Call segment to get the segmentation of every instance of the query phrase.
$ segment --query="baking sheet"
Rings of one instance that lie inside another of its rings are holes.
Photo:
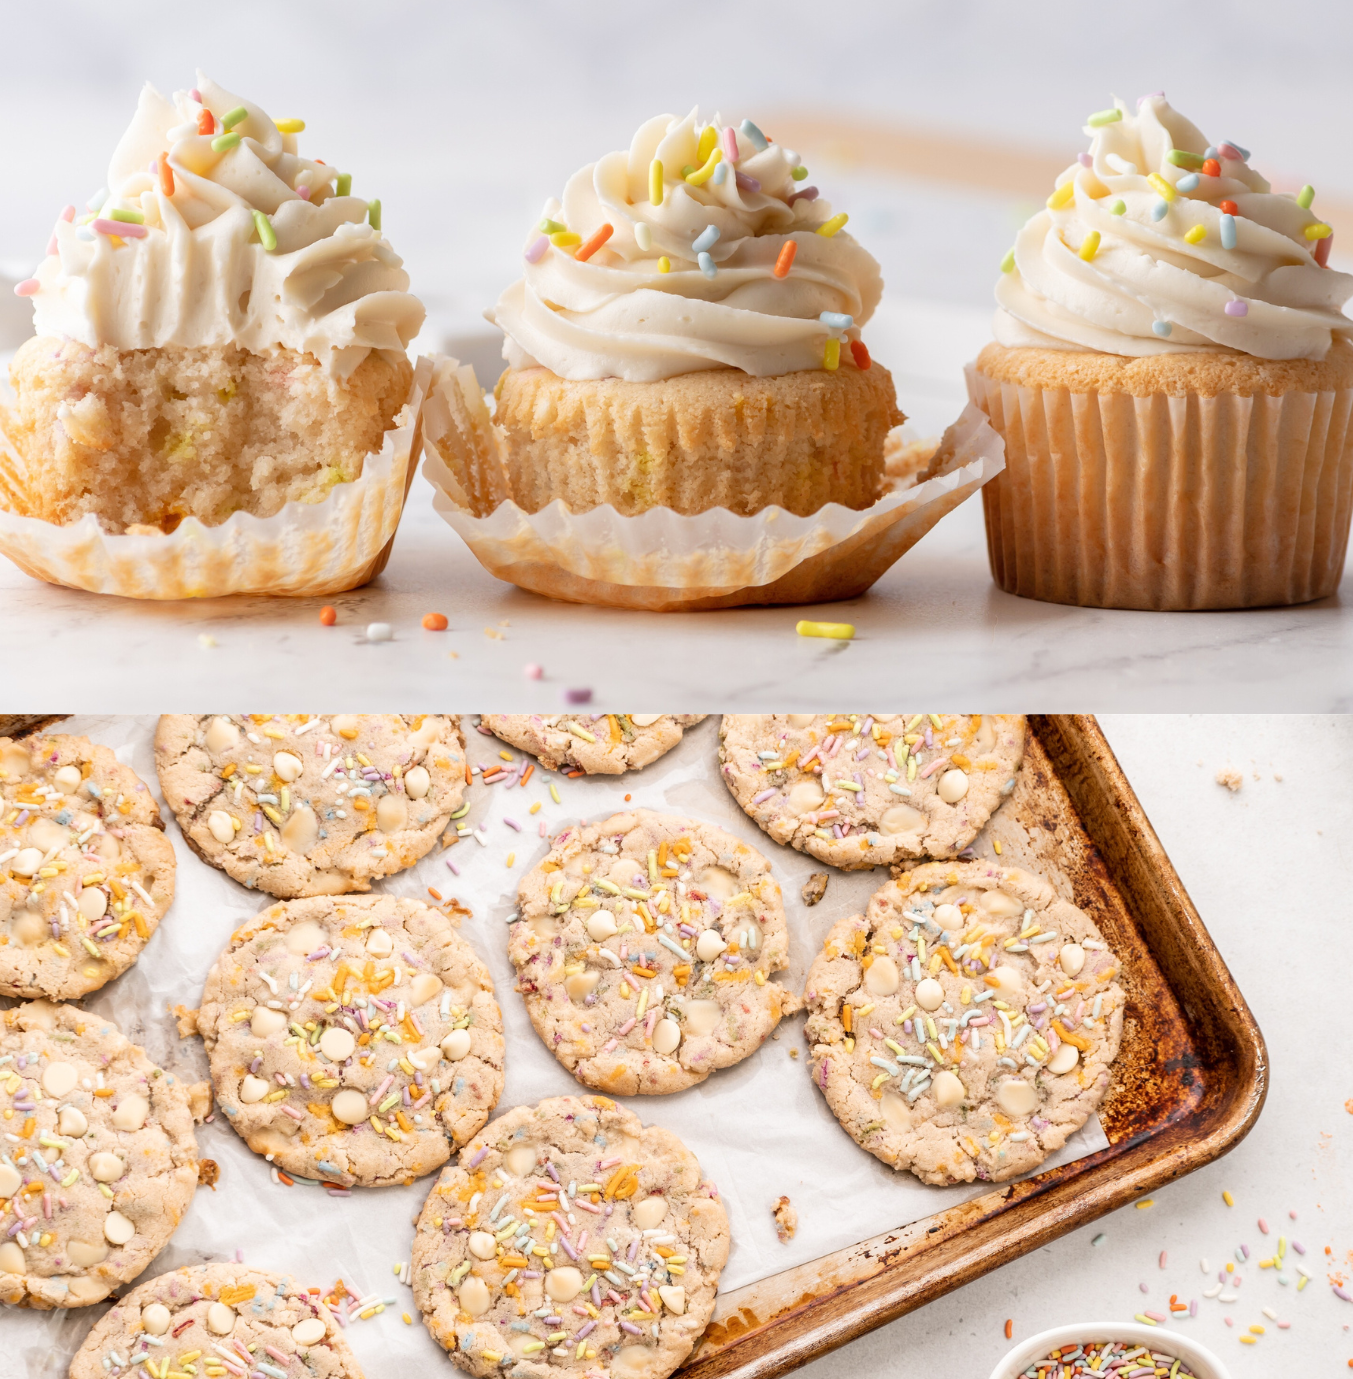
[[[505,1089],[497,1110],[581,1089],[540,1043],[515,992],[504,927],[520,877],[548,849],[539,824],[553,834],[566,824],[638,806],[715,821],[767,855],[784,892],[791,938],[790,967],[776,979],[798,993],[823,936],[838,917],[862,911],[884,872],[841,873],[769,840],[737,807],[717,776],[717,715],[688,731],[680,746],[640,773],[573,780],[537,768],[526,787],[474,786],[464,826],[482,830],[483,845],[469,837],[378,886],[393,893],[424,897],[429,885],[471,909],[460,930],[491,967],[503,1013],[507,1048]],[[888,1169],[849,1140],[809,1081],[800,1014],[782,1021],[775,1037],[745,1061],[673,1096],[621,1099],[647,1123],[659,1123],[680,1135],[721,1190],[731,1221],[733,1244],[721,1287],[736,1288],[982,1194],[989,1183],[936,1190]],[[436,1175],[406,1187],[358,1190],[348,1199],[331,1198],[319,1187],[283,1187],[219,1116],[198,1130],[200,1154],[221,1166],[217,1189],[199,1188],[190,1212],[140,1281],[179,1266],[241,1256],[252,1265],[294,1273],[303,1285],[330,1286],[338,1276],[359,1296],[377,1292],[394,1301],[381,1316],[349,1326],[349,1337],[369,1379],[423,1372],[451,1362],[425,1331],[396,1267],[408,1258],[413,1222]],[[206,973],[238,924],[268,903],[191,855],[160,796],[151,749],[156,719],[82,716],[56,726],[113,747],[160,798],[179,863],[175,903],[134,967],[83,1004],[111,1018],[169,1072],[192,1081],[207,1076],[201,1041],[178,1039],[172,1006],[197,1007]],[[105,1306],[50,1313],[7,1308],[0,1316],[0,1377],[62,1379],[74,1352]],[[1072,1161],[1108,1145],[1094,1116],[1044,1167]],[[474,730],[476,715],[462,718],[471,763],[497,760],[505,745]],[[770,1210],[784,1193],[799,1212],[799,1234],[786,1246],[777,1240]],[[805,908],[799,893],[810,872],[827,869],[832,877],[819,905]]]

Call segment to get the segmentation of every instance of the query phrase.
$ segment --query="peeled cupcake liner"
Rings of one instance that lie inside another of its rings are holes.
[[[980,408],[970,403],[944,435],[930,464],[914,485],[895,489],[863,511],[832,504],[805,518],[773,506],[749,517],[722,508],[688,516],[660,507],[636,516],[622,516],[610,504],[574,514],[559,500],[530,515],[507,495],[496,434],[472,369],[444,356],[434,356],[434,372],[424,409],[424,475],[434,488],[434,506],[492,575],[524,589],[564,601],[654,611],[700,610],[750,605],[818,603],[861,595],[944,516],[998,475],[1004,466],[1004,445]]]
[[[1168,611],[1294,605],[1330,596],[1340,585],[1353,512],[1353,388],[1272,396],[1223,394],[1214,397],[1080,393],[1000,382],[967,368],[968,392],[1005,439],[1007,464],[999,481],[982,492],[992,579],[1008,593],[1072,605]]]
[[[358,478],[336,485],[319,503],[290,502],[267,519],[241,512],[210,528],[189,516],[169,535],[108,534],[91,514],[63,527],[19,514],[7,506],[21,494],[22,461],[0,429],[0,551],[28,575],[52,584],[131,598],[165,600],[244,594],[267,594],[298,597],[332,595],[364,585],[381,573],[389,557],[422,444],[422,409],[433,367],[430,359],[418,359],[399,424],[386,432],[381,450],[368,455]]]

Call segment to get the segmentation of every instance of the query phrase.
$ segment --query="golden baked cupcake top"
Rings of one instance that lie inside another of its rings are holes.
[[[1327,268],[1332,231],[1311,208],[1315,191],[1308,185],[1296,194],[1278,193],[1249,165],[1250,151],[1233,142],[1212,143],[1157,92],[1139,100],[1134,114],[1122,100],[1087,119],[1090,148],[1061,176],[1045,207],[1024,226],[1002,264],[994,332],[1000,345],[1143,356],[1206,351],[1237,352],[1268,360],[1323,359],[1336,338],[1353,336],[1353,324],[1340,309],[1353,293],[1353,277]]]
[[[36,276],[17,285],[18,294],[34,298],[36,333],[127,350],[236,345],[253,352],[282,347],[315,356],[331,374],[346,379],[373,350],[402,355],[425,317],[400,260],[381,233],[381,203],[350,195],[351,175],[298,153],[299,119],[272,120],[261,108],[230,93],[199,72],[196,87],[167,99],[146,84],[135,117],[113,153],[106,186],[91,198],[83,215],[66,206]]]
[[[570,381],[615,377],[631,382],[653,382],[688,373],[730,367],[761,377],[836,366],[847,349],[862,369],[869,361],[858,332],[877,307],[883,286],[878,263],[843,228],[849,219],[818,196],[796,154],[768,138],[748,119],[737,125],[701,120],[695,110],[682,119],[662,114],[643,123],[627,150],[610,153],[576,173],[527,237],[524,276],[508,288],[488,316],[507,334],[503,356],[517,371],[539,365]]]

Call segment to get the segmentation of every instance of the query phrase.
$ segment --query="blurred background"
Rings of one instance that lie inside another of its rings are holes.
[[[827,200],[851,214],[851,229],[882,263],[888,295],[864,338],[895,372],[904,409],[927,431],[951,421],[963,401],[961,366],[986,340],[993,280],[1012,235],[1087,141],[1080,130],[1087,113],[1159,88],[1211,138],[1239,140],[1278,190],[1314,183],[1319,213],[1335,227],[1334,264],[1353,267],[1353,171],[1343,101],[1353,44],[1353,5],[1327,0],[1148,0],[1104,10],[1064,0],[1017,6],[995,0],[875,0],[600,7],[514,0],[491,4],[335,0],[222,6],[123,0],[116,4],[0,1],[0,176],[7,191],[0,223],[0,273],[16,280],[32,272],[62,205],[85,202],[105,181],[108,161],[146,79],[166,93],[193,85],[196,68],[275,115],[305,118],[302,150],[353,173],[354,192],[383,200],[384,227],[431,313],[420,346],[446,348],[475,364],[484,383],[497,376],[498,344],[480,314],[517,273],[527,229],[574,169],[627,143],[644,117],[699,106],[736,121],[746,115],[802,155]],[[0,350],[28,334],[30,307],[0,291]]]

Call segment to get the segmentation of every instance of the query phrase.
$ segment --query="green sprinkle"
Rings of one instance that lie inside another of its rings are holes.
[[[225,130],[229,130],[247,118],[248,112],[244,106],[237,106],[222,117],[222,124]]]
[[[807,178],[808,171],[806,167],[801,165],[791,169],[791,178],[796,181],[801,181]]]
[[[1112,202],[1108,208],[1110,214],[1117,215],[1123,215],[1126,211],[1126,206],[1125,201],[1120,198]]]
[[[682,170],[682,175],[683,179],[689,177],[689,175],[697,170],[696,166],[692,164],[693,165],[685,165]]]
[[[1001,261],[1000,266],[1001,273],[1009,273],[1013,271],[1015,267],[1015,252],[1012,247],[1005,255]]]
[[[1117,108],[1113,108],[1092,113],[1087,119],[1086,124],[1094,129],[1121,121],[1124,112]]]
[[[217,152],[223,152],[240,144],[241,136],[237,133],[229,132],[212,139],[211,148]]]
[[[1303,186],[1297,196],[1297,204],[1304,209],[1308,209],[1312,205],[1315,193],[1313,186],[1308,184]]]
[[[377,231],[381,231],[381,203],[379,199],[375,199],[368,203],[368,221],[372,228]]]
[[[115,209],[109,212],[109,216],[112,220],[127,223],[144,224],[144,215],[138,211]]]
[[[335,194],[339,196],[345,196],[349,195],[351,191],[352,179],[351,174],[343,173],[339,173],[336,178],[335,189]]]
[[[271,222],[267,215],[261,211],[253,210],[253,216],[256,228],[261,242],[266,251],[271,252],[277,248],[277,239]]]
[[[549,234],[561,233],[566,231],[566,225],[548,217],[541,220],[539,224],[539,228],[542,233]]]
[[[1167,162],[1175,166],[1193,169],[1201,169],[1205,160],[1202,155],[1178,149],[1172,149],[1166,154]]]

